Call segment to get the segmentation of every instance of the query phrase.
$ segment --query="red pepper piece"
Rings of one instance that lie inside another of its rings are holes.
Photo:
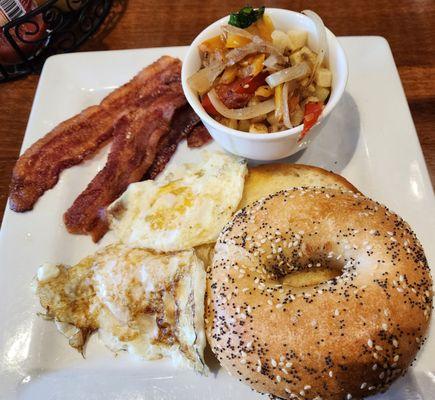
[[[304,116],[304,126],[299,138],[298,141],[300,141],[304,138],[311,128],[315,125],[323,110],[324,106],[323,102],[309,102],[305,105]]]
[[[239,93],[254,94],[257,88],[265,84],[265,80],[269,74],[267,71],[264,71],[254,76],[249,76],[241,79],[233,83],[235,92]]]
[[[220,115],[211,102],[209,98],[208,94],[205,94],[202,99],[201,103],[204,109],[209,115],[214,116],[218,116]]]

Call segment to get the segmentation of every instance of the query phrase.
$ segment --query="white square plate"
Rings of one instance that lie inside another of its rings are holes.
[[[108,234],[97,247],[88,237],[69,235],[62,224],[62,214],[104,164],[107,151],[103,151],[93,159],[62,173],[59,183],[42,197],[31,212],[19,214],[6,210],[0,240],[0,398],[9,400],[22,399],[35,400],[126,399],[218,399],[263,398],[216,366],[212,375],[206,378],[184,370],[175,370],[169,361],[147,362],[133,359],[125,354],[116,357],[93,337],[88,345],[85,359],[68,345],[66,339],[56,331],[54,325],[37,316],[40,306],[29,285],[39,264],[47,262],[72,264],[112,240]],[[431,265],[435,260],[435,204],[431,184],[398,74],[387,41],[378,37],[347,37],[340,40],[348,56],[350,73],[346,93],[323,127],[323,131],[307,150],[291,157],[288,161],[316,165],[342,174],[367,195],[387,205],[410,223],[421,240]],[[137,50],[79,53],[52,57],[46,62],[40,80],[23,144],[24,149],[60,122],[102,99],[107,93],[128,80],[142,68],[164,54],[183,58],[186,47],[173,47]],[[411,371],[379,399],[435,399],[435,331],[430,338]],[[182,143],[172,162],[192,160],[200,150],[190,150]]]

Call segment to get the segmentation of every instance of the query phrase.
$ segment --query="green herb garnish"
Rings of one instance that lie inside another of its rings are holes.
[[[235,13],[231,13],[230,18],[228,24],[243,29],[248,27],[254,23],[264,15],[265,7],[263,6],[256,9],[250,6],[245,6]]]

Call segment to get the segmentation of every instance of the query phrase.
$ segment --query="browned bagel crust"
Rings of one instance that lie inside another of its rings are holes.
[[[245,185],[243,194],[239,209],[263,197],[280,190],[289,189],[296,187],[321,187],[348,190],[358,193],[361,192],[347,180],[343,177],[337,174],[315,166],[300,164],[277,163],[275,164],[265,164],[248,168],[248,174],[245,180]]]
[[[342,176],[335,173],[319,167],[305,164],[299,164],[279,163],[269,164],[262,164],[254,167],[250,167],[249,170],[250,173],[264,174],[266,175],[271,174],[277,175],[278,174],[282,174],[286,175],[290,172],[300,172],[305,173],[310,171],[314,174],[321,176],[326,180],[332,179],[336,181],[337,186],[342,187],[354,192],[359,192],[358,189]],[[311,186],[309,183],[303,186]]]
[[[287,399],[356,399],[386,390],[395,379],[404,374],[425,339],[432,307],[432,281],[423,249],[407,223],[383,206],[359,194],[332,189],[296,188],[275,193],[240,210],[222,232],[218,240],[212,265],[208,271],[207,288],[206,327],[209,344],[225,369],[257,390]],[[344,268],[341,276],[314,286],[297,288],[280,286],[280,278],[293,270],[307,268],[310,264],[314,267],[319,264]]]

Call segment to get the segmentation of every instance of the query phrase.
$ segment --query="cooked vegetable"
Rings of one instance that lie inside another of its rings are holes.
[[[267,84],[272,88],[276,87],[282,83],[296,79],[302,78],[310,73],[310,69],[306,61],[296,65],[279,71],[273,74],[268,76],[266,80]]]
[[[283,114],[282,87],[284,86],[280,83],[275,89],[274,101],[275,105],[275,115],[276,121],[278,121],[282,120]]]
[[[318,68],[316,72],[315,73],[315,79],[314,79],[317,85],[323,87],[330,87],[332,82],[332,74],[329,69],[323,68]]]
[[[297,51],[291,54],[289,58],[292,65],[296,65],[305,61],[311,64],[311,66],[314,66],[317,60],[317,57],[315,53],[308,48],[308,47],[305,46],[303,47]]]
[[[305,137],[308,132],[315,124],[320,116],[324,106],[322,102],[308,102],[305,106],[304,121],[304,126],[303,130],[300,135],[298,141],[300,141]]]
[[[262,39],[267,41],[271,41],[271,37],[272,33],[274,30],[274,26],[272,21],[269,16],[265,15],[264,14],[263,18],[259,19],[255,25],[254,26],[258,31],[259,35]]]
[[[258,88],[266,83],[266,80],[268,76],[268,72],[262,72],[254,76],[249,76],[237,82],[237,87],[236,92],[239,93],[245,93],[254,94],[257,89]]]
[[[219,82],[223,84],[229,84],[234,81],[237,76],[238,71],[237,66],[233,65],[225,69],[225,70],[221,77]]]
[[[264,6],[260,7],[257,10],[250,6],[246,6],[241,9],[235,13],[231,13],[230,18],[228,24],[241,28],[246,28],[254,23],[263,16],[265,8]]]
[[[280,63],[280,59],[275,55],[277,54],[271,54],[263,63],[264,67],[271,71],[275,71],[279,69],[280,68],[279,63]]]
[[[199,47],[200,51],[205,52],[212,52],[216,50],[220,50],[224,49],[225,45],[225,43],[222,39],[221,35],[220,35],[213,37],[202,42]]]
[[[255,92],[255,96],[258,96],[267,98],[273,95],[274,94],[274,90],[267,85],[263,85],[259,87],[258,87]]]
[[[284,125],[289,129],[293,127],[290,120],[289,105],[288,106],[289,86],[289,82],[285,82],[283,86],[282,95],[283,118]]]
[[[284,32],[279,30],[275,30],[271,35],[273,44],[280,52],[284,53],[284,51],[290,47],[290,40],[288,35]]]
[[[308,38],[308,34],[306,31],[294,30],[289,30],[287,33],[289,40],[289,47],[291,51],[295,51],[305,46]]]
[[[205,94],[202,99],[201,103],[205,111],[210,115],[215,117],[220,115],[214,107],[209,98],[208,94]]]
[[[225,67],[225,65],[221,64],[215,64],[201,69],[189,78],[188,79],[188,83],[193,90],[197,91],[200,95],[206,93],[210,88],[217,77],[221,74]]]
[[[268,129],[266,125],[262,123],[252,123],[249,128],[249,132],[254,133],[259,133],[263,134],[264,133],[268,133]]]
[[[263,69],[263,63],[265,59],[265,54],[259,54],[255,56],[251,56],[251,58],[247,61],[247,65],[243,68],[238,71],[238,76],[243,78],[249,76],[254,76],[259,74]]]
[[[273,22],[269,16],[264,14],[264,7],[257,9],[246,7],[232,15],[229,24],[221,26],[221,34],[204,41],[199,47],[203,67],[189,79],[189,84],[201,97],[201,101],[205,111],[221,123],[232,128],[247,132],[260,133],[272,133],[304,124],[300,139],[304,137],[309,130],[317,121],[330,95],[333,76],[323,61],[327,50],[326,30],[320,17],[312,11],[307,10],[302,12],[312,20],[316,28],[317,43],[316,52],[308,46],[308,32],[291,29],[287,31],[275,29]]]
[[[326,30],[322,20],[319,15],[314,12],[310,10],[305,10],[301,12],[307,16],[315,23],[318,38],[318,42],[317,57],[313,70],[311,77],[311,81],[315,74],[318,67],[322,64],[324,57],[326,53],[327,47]]]
[[[227,108],[219,98],[216,93],[216,92],[213,88],[208,94],[209,99],[216,110],[222,115],[227,118],[241,120],[247,120],[269,112],[274,110],[275,108],[274,100],[272,99],[259,103],[255,105],[243,108],[237,109],[233,109]]]
[[[230,33],[229,33],[226,38],[225,46],[228,48],[236,48],[244,46],[248,44],[251,40],[244,36],[236,34]]]

